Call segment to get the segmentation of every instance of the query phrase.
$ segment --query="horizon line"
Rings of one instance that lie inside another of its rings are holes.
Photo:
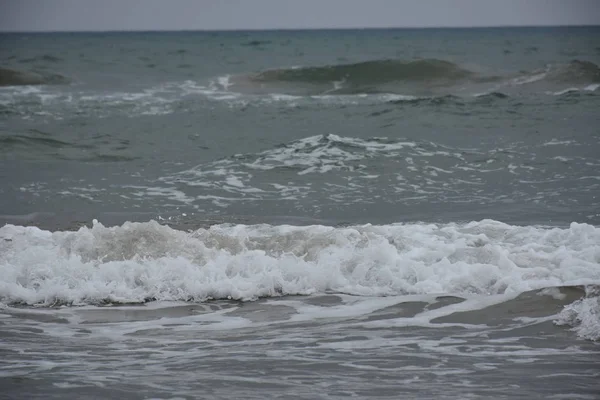
[[[259,32],[282,31],[328,31],[361,30],[407,30],[462,29],[498,29],[521,28],[581,28],[600,27],[600,24],[549,24],[511,25],[484,25],[462,26],[391,26],[373,27],[369,26],[363,27],[302,27],[286,28],[238,28],[230,29],[226,28],[216,29],[187,28],[179,29],[109,29],[75,30],[3,30],[0,27],[0,34],[14,33],[27,34],[62,33],[156,33],[163,32],[167,33],[180,32]]]

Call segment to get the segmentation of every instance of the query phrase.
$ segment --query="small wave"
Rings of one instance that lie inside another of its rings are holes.
[[[63,61],[62,58],[48,54],[43,55],[19,60],[20,63],[38,63],[42,62],[51,63],[57,63]]]
[[[188,53],[188,50],[184,49],[180,49],[176,50],[170,51],[166,54],[173,55],[182,55]],[[148,60],[147,58],[146,60]]]
[[[494,92],[496,91],[488,93],[480,94],[476,95],[475,97],[482,99],[504,99],[509,97],[508,95],[501,92]]]
[[[263,171],[277,169],[294,170],[300,175],[311,173],[323,173],[335,170],[352,170],[359,167],[350,164],[353,162],[377,155],[388,157],[395,157],[401,149],[417,147],[416,142],[406,141],[390,140],[386,138],[378,138],[362,139],[329,134],[327,135],[317,135],[280,145],[275,148],[255,154],[236,155],[230,158],[217,161],[210,168],[204,164],[195,169],[185,171],[179,174],[199,177],[203,175],[218,175],[223,168],[243,167],[250,170]]]
[[[588,85],[582,88],[575,87],[571,87],[554,92],[549,92],[555,96],[578,97],[589,96],[593,96],[595,91],[600,88],[600,84],[594,83],[595,84]]]
[[[243,46],[252,47],[256,47],[270,44],[273,43],[269,40],[253,40],[240,44]]]
[[[579,92],[579,89],[577,88],[571,87],[555,92],[551,93],[556,96],[571,95],[575,94]]]
[[[546,72],[538,72],[531,74],[526,74],[528,75],[518,77],[511,80],[511,84],[516,85],[524,85],[536,82],[541,81],[546,78],[547,74]]]
[[[124,162],[133,161],[139,159],[140,157],[129,156],[116,154],[96,154],[94,155],[88,159],[86,159],[87,161],[106,162]]]
[[[0,136],[0,153],[7,152],[14,154],[19,151],[20,156],[27,159],[42,154],[58,159],[69,160],[75,160],[89,162],[125,162],[135,160],[139,158],[120,153],[117,149],[115,153],[106,153],[95,151],[97,148],[93,142],[71,142],[51,137],[50,133],[32,129],[25,134],[15,134],[8,136]],[[119,150],[124,150],[124,147]]]
[[[7,149],[13,146],[40,146],[54,148],[70,147],[74,145],[57,139],[46,137],[37,137],[25,135],[13,135],[9,136],[0,137],[0,144],[6,149]]]
[[[4,68],[0,68],[0,86],[12,86],[35,85],[60,84],[68,83],[68,79],[62,75],[42,72],[22,71]]]
[[[411,104],[417,106],[427,105],[431,106],[454,105],[464,105],[469,102],[473,101],[479,104],[487,104],[492,103],[509,98],[510,96],[501,92],[495,92],[476,94],[472,96],[459,96],[448,94],[450,95],[423,97],[409,97],[390,101],[391,104]]]
[[[219,207],[226,207],[236,201],[257,201],[295,202],[304,198],[309,204],[322,195],[330,201],[340,204],[346,201],[356,201],[366,196],[376,185],[367,190],[365,184],[375,179],[386,181],[390,176],[396,176],[401,180],[386,183],[382,187],[395,194],[398,189],[421,193],[422,177],[435,177],[440,173],[450,173],[442,168],[436,170],[426,159],[438,155],[461,161],[463,156],[443,146],[428,142],[417,142],[399,138],[374,137],[365,139],[328,134],[313,136],[275,146],[257,153],[238,154],[201,165],[159,178],[161,182],[192,192],[201,187],[212,192],[210,196],[198,193],[194,195],[198,201],[209,201]],[[397,172],[380,177],[380,171],[369,166],[381,161]],[[346,185],[332,184],[336,179]],[[317,174],[323,174],[322,178],[314,179]],[[317,188],[323,181],[324,187]],[[427,178],[423,178],[428,182],[434,182]],[[318,197],[315,190],[320,191]]]
[[[403,99],[393,100],[389,102],[392,104],[409,104],[418,106],[425,105],[438,106],[448,104],[463,104],[465,100],[458,96],[452,95],[446,95],[444,96],[422,97],[418,97],[410,99]]]
[[[157,300],[255,299],[261,297],[333,292],[367,296],[447,293],[461,295],[517,294],[525,291],[557,286],[596,284],[600,283],[600,269],[593,250],[600,242],[600,230],[590,225],[573,223],[566,229],[513,226],[490,220],[464,224],[402,224],[337,227],[323,226],[217,225],[187,233],[154,222],[131,223],[109,228],[97,222],[90,228],[84,227],[74,232],[51,232],[32,227],[6,225],[0,228],[0,301],[10,304],[99,304],[109,302],[133,303]]]

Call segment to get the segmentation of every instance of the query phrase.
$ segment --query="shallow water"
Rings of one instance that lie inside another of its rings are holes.
[[[257,398],[284,396],[288,398],[328,398],[359,397],[395,398],[402,396],[425,398],[544,398],[595,398],[599,390],[597,361],[600,348],[592,342],[573,342],[568,332],[552,323],[549,317],[582,294],[579,288],[563,288],[548,292],[528,292],[515,299],[487,307],[500,300],[483,301],[453,297],[417,296],[369,298],[333,294],[263,300],[251,303],[213,302],[202,304],[155,304],[147,307],[65,308],[54,310],[14,309],[5,314],[3,339],[11,342],[10,349],[3,348],[4,362],[13,372],[2,377],[5,394],[13,397],[46,398],[73,396],[136,398]]]
[[[58,232],[8,225],[0,227],[3,307],[0,314],[2,364],[0,371],[8,398],[120,397],[125,398],[237,398],[270,397],[315,398],[315,385],[321,392],[316,398],[367,397],[395,398],[399,395],[423,398],[512,398],[516,396],[566,398],[594,398],[599,390],[597,362],[600,350],[599,229],[590,225],[573,223],[568,229],[512,226],[489,220],[465,225],[404,224],[339,227],[278,225],[217,225],[187,233],[154,222],[126,224],[108,229],[96,221],[92,229]]]

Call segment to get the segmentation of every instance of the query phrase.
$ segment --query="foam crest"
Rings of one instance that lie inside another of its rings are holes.
[[[45,304],[83,304],[144,302],[150,300],[170,300],[201,301],[212,298],[250,300],[261,297],[332,292],[366,296],[443,293],[488,295],[518,293],[529,290],[562,285],[596,284],[600,283],[600,229],[584,224],[573,224],[567,229],[510,226],[496,221],[485,220],[462,225],[402,224],[375,226],[369,225],[340,228],[325,226],[217,225],[187,233],[154,222],[130,223],[110,228],[96,222],[91,229],[84,227],[75,232],[49,232],[37,228],[8,225],[0,228],[0,300],[5,303]]]
[[[317,135],[296,141],[276,149],[260,153],[256,160],[251,163],[246,163],[247,167],[258,169],[272,169],[280,166],[293,167],[309,167],[300,171],[299,175],[315,171],[324,172],[334,169],[345,169],[344,161],[355,161],[367,157],[369,153],[384,153],[409,147],[416,147],[416,142],[393,142],[377,138],[366,140],[329,134],[330,135]]]
[[[579,336],[586,339],[595,340],[600,340],[600,288],[596,286],[586,288],[585,297],[565,307],[554,322],[558,325],[568,325],[572,326]]]
[[[191,170],[183,171],[180,175],[189,175],[198,177],[209,176],[225,176],[232,173],[243,175],[239,170],[240,166],[252,170],[270,170],[279,168],[292,169],[296,170],[299,175],[315,172],[322,173],[334,170],[353,170],[357,168],[349,163],[374,156],[397,157],[399,150],[417,148],[417,143],[409,141],[394,141],[382,138],[361,139],[330,134],[328,135],[316,135],[281,145],[275,148],[251,155],[237,155],[231,158],[220,160],[208,165],[199,166]]]

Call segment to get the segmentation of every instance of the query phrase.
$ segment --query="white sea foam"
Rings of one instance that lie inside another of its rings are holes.
[[[585,298],[578,300],[564,308],[555,321],[557,325],[571,325],[580,337],[592,340],[600,340],[600,291],[595,287],[585,289],[587,293]]]
[[[0,93],[5,94],[13,94],[15,93],[23,95],[36,94],[42,92],[42,88],[38,86],[34,85],[25,85],[21,86],[12,86],[4,87],[0,88]]]
[[[416,142],[400,142],[386,143],[373,138],[373,140],[365,140],[357,138],[343,137],[332,134],[325,136],[319,135],[306,138],[292,143],[288,146],[259,153],[257,158],[254,162],[245,164],[249,169],[268,170],[281,166],[292,167],[308,167],[297,173],[304,174],[311,172],[318,172],[323,173],[333,169],[337,170],[349,168],[344,162],[361,160],[371,153],[386,153],[390,157],[395,154],[390,151],[399,150],[406,147],[416,147]],[[344,149],[344,145],[361,150],[358,152]]]
[[[600,84],[592,84],[587,86],[582,90],[589,91],[596,91],[599,87],[600,89]]]
[[[154,223],[129,223],[111,229],[95,222],[92,228],[82,228],[75,232],[49,232],[37,228],[8,225],[0,228],[0,298],[3,303],[51,304],[58,302],[81,304],[103,301],[139,302],[145,299],[178,300],[217,298],[253,299],[265,296],[320,293],[329,291],[372,296],[444,293],[486,295],[518,293],[528,290],[553,286],[600,283],[600,229],[584,224],[573,224],[567,229],[548,229],[512,226],[489,220],[462,225],[454,224],[442,225],[422,224],[373,226],[369,225],[340,228],[321,226],[218,225],[188,233]]]
[[[243,188],[244,186],[243,182],[238,178],[235,176],[228,176],[225,181],[227,185],[232,186],[239,188]]]
[[[298,174],[302,175],[311,172],[318,172],[322,173],[333,170],[341,170],[349,168],[345,163],[361,160],[376,154],[387,157],[393,157],[397,155],[397,151],[407,148],[415,148],[417,144],[411,141],[388,141],[384,138],[361,139],[331,134],[327,135],[317,135],[305,138],[274,149],[270,149],[256,154],[254,161],[242,163],[245,168],[256,170],[269,170],[281,167],[293,167],[299,169]],[[231,174],[245,175],[240,172],[230,169],[238,164],[233,160],[228,159],[215,162],[210,166],[199,166],[191,170],[183,171],[181,175],[208,176],[227,176],[226,181],[235,179],[239,181],[240,177],[235,177]]]
[[[531,83],[539,81],[545,79],[547,75],[547,72],[541,72],[535,74],[514,78],[511,82],[512,84],[517,85],[522,85]]]
[[[172,188],[156,187],[134,186],[124,186],[124,188],[137,189],[138,191],[132,193],[133,196],[141,197],[152,196],[162,197],[179,202],[186,204],[190,204],[193,203],[193,199],[187,196],[179,190]]]
[[[224,75],[226,76],[221,76],[217,78],[217,80],[218,84],[226,90],[233,84],[230,81],[230,76],[228,75]]]
[[[526,189],[513,192],[511,199],[524,198],[532,201],[567,190],[568,182],[561,186],[556,183],[569,181],[573,176],[572,172],[586,170],[592,165],[591,158],[556,156],[548,159],[554,162],[567,162],[573,166],[569,171],[549,176],[544,164],[538,165],[535,156],[516,146],[493,149],[450,147],[433,142],[381,137],[361,138],[329,134],[312,136],[278,145],[271,145],[265,150],[254,153],[237,154],[214,161],[210,161],[160,178],[160,182],[185,192],[195,205],[204,206],[196,201],[207,193],[199,188],[204,188],[224,198],[220,205],[227,206],[228,198],[232,201],[315,200],[311,206],[318,207],[325,202],[348,204],[359,201],[368,202],[374,198],[393,199],[396,203],[399,198],[405,203],[420,201],[424,199],[448,201],[450,186],[453,190],[452,202],[494,202],[507,196],[505,191],[487,184],[491,175],[508,172],[518,177],[517,182],[527,185],[538,183],[553,183],[553,192],[533,193]],[[578,141],[553,138],[536,146],[562,147],[579,145]],[[595,191],[594,183],[579,188],[583,193]],[[590,177],[574,179],[597,179],[590,170]],[[473,198],[474,186],[480,195]],[[381,173],[381,165],[385,165],[385,173]]]
[[[591,84],[582,88],[580,87],[571,87],[558,91],[554,92],[550,92],[551,94],[559,96],[562,95],[570,93],[578,92],[582,91],[593,92],[600,88],[600,84]]]
[[[552,92],[552,94],[559,96],[565,94],[579,91],[579,89],[574,87],[570,87],[556,92]]]
[[[549,141],[542,144],[542,146],[557,146],[570,145],[577,144],[577,142],[572,140],[559,140],[555,138],[554,138]]]
[[[361,139],[330,134],[311,136],[254,154],[238,154],[231,157],[204,164],[161,178],[161,181],[171,184],[185,184],[191,187],[203,187],[220,192],[226,192],[240,195],[244,200],[289,199],[290,193],[295,198],[308,195],[307,187],[312,183],[303,177],[313,174],[329,174],[333,172],[341,172],[348,175],[348,181],[342,189],[346,192],[350,190],[358,193],[365,183],[354,182],[364,176],[374,180],[378,175],[365,172],[366,166],[362,161],[378,157],[390,159],[408,151],[416,157],[420,155],[427,157],[440,154],[434,149],[424,154],[424,150],[413,141],[399,140],[394,141],[382,138]],[[285,174],[294,174],[282,185],[262,176],[275,169],[282,169]],[[331,195],[340,191],[331,187]]]

